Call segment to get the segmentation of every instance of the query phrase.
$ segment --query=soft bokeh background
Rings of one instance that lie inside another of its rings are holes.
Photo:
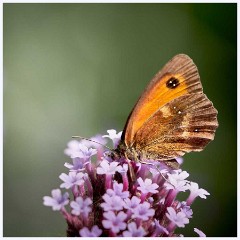
[[[236,41],[237,4],[8,4],[4,3],[4,183],[4,236],[65,236],[66,225],[60,214],[42,205],[42,197],[50,194],[51,189],[59,187],[60,181],[58,177],[61,172],[67,172],[63,165],[68,159],[64,156],[63,151],[71,136],[79,134],[89,137],[98,133],[105,133],[107,129],[116,128],[119,132],[123,127],[128,115],[139,96],[152,77],[170,58],[179,53],[189,54],[198,66],[205,92],[218,110],[220,127],[217,131],[215,140],[201,153],[193,153],[186,156],[183,168],[190,173],[190,179],[209,191],[211,195],[207,200],[199,199],[193,204],[194,217],[182,232],[186,236],[198,236],[192,231],[195,226],[210,236],[236,236],[237,222],[237,198],[236,115],[237,81],[236,76],[237,50]]]

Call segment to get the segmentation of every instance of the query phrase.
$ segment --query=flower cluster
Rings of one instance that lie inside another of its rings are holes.
[[[43,197],[44,205],[49,206],[55,211],[60,211],[66,220],[68,226],[67,231],[67,236],[96,237],[100,236],[105,237],[109,236],[112,237],[118,236],[129,237],[166,237],[183,236],[175,234],[175,228],[184,228],[189,221],[193,214],[191,207],[192,204],[197,197],[204,198],[209,194],[206,190],[199,188],[198,184],[187,180],[189,175],[186,171],[178,170],[172,170],[160,163],[156,165],[137,162],[128,160],[123,158],[117,159],[112,159],[110,152],[105,150],[106,138],[112,139],[114,149],[118,144],[121,136],[121,132],[117,134],[116,130],[108,130],[108,135],[102,136],[98,135],[90,139],[93,141],[82,140],[80,141],[75,140],[69,141],[67,149],[63,152],[72,159],[72,163],[65,163],[65,167],[69,168],[69,174],[63,173],[58,177],[63,181],[59,188],[71,189],[71,198],[68,192],[62,193],[60,189],[53,189],[51,197],[47,196]],[[181,192],[190,191],[189,195],[185,202],[177,200],[177,195]],[[196,228],[193,230],[201,237],[206,236],[203,232]]]

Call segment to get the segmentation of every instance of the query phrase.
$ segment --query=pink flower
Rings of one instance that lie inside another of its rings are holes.
[[[62,196],[60,189],[55,189],[50,193],[52,193],[52,197],[46,196],[42,199],[44,199],[44,203],[42,203],[46,206],[51,206],[54,211],[55,211],[59,210],[69,203],[69,195],[68,193],[64,193]]]
[[[165,185],[166,189],[170,190],[171,189],[176,189],[174,190],[185,192],[188,188],[187,183],[189,182],[185,180],[189,175],[186,171],[179,170],[175,170],[172,174],[168,173],[168,182],[165,182]]]
[[[144,179],[146,180],[144,182],[143,180],[141,177],[137,179],[138,182],[140,186],[136,188],[139,190],[144,194],[151,193],[156,193],[159,191],[155,190],[159,187],[156,183],[152,183],[152,180],[148,178]]]
[[[92,207],[88,206],[92,204],[92,200],[90,198],[86,198],[85,200],[81,197],[77,197],[75,201],[72,201],[70,205],[72,208],[72,214],[77,215],[84,214],[82,215],[86,216],[91,212],[91,208]]]
[[[166,234],[168,235],[169,233],[166,228],[161,225],[158,220],[154,219],[155,230],[153,234],[151,235],[154,236],[158,236],[162,234]]]
[[[82,228],[79,233],[81,237],[97,237],[101,235],[102,233],[102,231],[98,226],[94,225],[91,230],[90,232],[89,229],[86,227]]]
[[[120,231],[125,229],[127,224],[124,222],[127,217],[127,215],[123,212],[122,211],[115,215],[115,213],[111,211],[107,212],[104,212],[103,216],[105,217],[105,220],[102,221],[103,226],[107,229],[109,229],[114,233],[118,233]]]
[[[70,172],[69,175],[68,175],[64,173],[63,173],[58,177],[65,182],[60,185],[61,188],[65,188],[68,189],[75,185],[82,185],[84,183],[83,176],[84,178],[84,174],[80,172],[81,173],[74,172]]]
[[[185,213],[181,211],[177,213],[174,209],[175,208],[169,207],[167,209],[168,213],[166,213],[166,215],[170,221],[171,221],[179,227],[184,227],[186,223],[187,224],[189,223],[189,219],[187,218]]]
[[[110,196],[116,196],[114,195],[118,196],[123,199],[127,198],[129,195],[129,191],[123,191],[123,184],[121,183],[117,183],[116,180],[113,184],[113,190],[111,189],[107,189],[107,194]]]
[[[128,231],[124,231],[123,234],[124,237],[142,237],[146,235],[146,233],[143,227],[141,226],[137,227],[136,223],[134,222],[132,222],[128,224]]]
[[[119,171],[121,170],[121,166],[117,166],[120,164],[117,162],[113,162],[109,163],[108,161],[104,160],[100,163],[100,167],[97,168],[97,174],[102,174],[113,175],[117,172],[115,171]]]
[[[104,202],[100,204],[101,206],[104,210],[105,211],[111,211],[109,210],[115,211],[113,210],[118,211],[123,209],[123,207],[124,203],[122,199],[121,198],[121,197],[114,195],[116,196],[110,196],[107,194],[106,193],[103,197],[103,198],[105,202]]]
[[[104,135],[101,137],[106,138],[110,138],[113,142],[114,149],[115,148],[116,148],[121,138],[122,132],[117,133],[117,131],[112,129],[111,130],[107,130],[108,134],[109,135]]]
[[[130,199],[128,198],[124,199],[125,205],[124,203],[124,208],[128,209],[132,211],[138,207],[141,201],[138,197],[134,196]]]
[[[190,182],[187,186],[190,191],[190,195],[188,199],[187,200],[187,204],[189,205],[194,201],[197,196],[199,196],[201,198],[206,199],[206,195],[210,195],[207,191],[201,188],[199,188],[198,184],[194,182]]]
[[[134,209],[133,210],[133,216],[131,217],[136,218],[138,218],[144,220],[144,221],[149,219],[149,217],[153,216],[155,212],[155,210],[151,208],[150,209],[150,204],[147,202],[143,202],[145,203],[140,204]]]

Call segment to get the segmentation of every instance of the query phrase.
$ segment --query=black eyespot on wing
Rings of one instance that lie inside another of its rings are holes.
[[[166,86],[171,89],[175,89],[179,84],[180,86],[180,83],[178,79],[173,77],[172,77],[166,82]]]

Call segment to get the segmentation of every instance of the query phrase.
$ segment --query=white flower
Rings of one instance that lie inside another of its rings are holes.
[[[68,189],[74,186],[75,185],[79,185],[79,186],[83,184],[84,183],[83,176],[84,178],[84,174],[82,172],[76,173],[78,172],[70,172],[69,175],[68,175],[64,173],[63,173],[58,177],[65,182],[60,185],[61,188],[65,188]]]
[[[156,183],[152,183],[152,180],[148,178],[144,179],[146,180],[144,182],[143,180],[140,176],[137,180],[140,186],[136,188],[139,190],[144,194],[151,193],[156,193],[159,191],[155,190],[159,187]]]
[[[108,161],[104,160],[100,163],[100,166],[102,167],[98,167],[97,170],[97,174],[103,174],[114,175],[117,170],[117,172],[121,171],[122,167],[117,165],[120,163],[116,162],[113,162],[109,163]]]
[[[201,188],[200,189],[198,184],[194,182],[190,182],[187,186],[191,193],[191,197],[195,197],[199,196],[201,198],[206,199],[206,195],[210,195],[210,193],[209,193],[205,190]]]
[[[44,203],[42,203],[46,206],[51,206],[54,211],[60,210],[62,208],[69,203],[69,194],[67,192],[62,195],[60,189],[53,189],[51,193],[52,193],[52,197],[46,196],[43,197]]]
[[[177,213],[176,212],[173,207],[168,207],[167,209],[168,213],[166,213],[166,215],[169,219],[171,221],[179,227],[184,227],[186,226],[184,225],[189,223],[189,219],[187,218],[185,213],[181,211]]]
[[[96,225],[94,225],[91,230],[90,232],[89,229],[86,227],[82,228],[79,232],[80,236],[83,237],[97,237],[101,235],[102,234],[102,230]]]
[[[123,234],[124,237],[142,237],[146,235],[146,233],[143,227],[141,226],[137,227],[136,223],[134,222],[132,222],[128,224],[128,231],[124,231]]]
[[[116,147],[117,147],[118,144],[121,138],[122,132],[122,131],[118,133],[117,134],[116,130],[112,129],[111,130],[107,130],[108,134],[109,135],[104,135],[101,137],[106,138],[110,138],[113,142],[113,146]]]
[[[81,197],[77,197],[76,200],[71,202],[70,205],[72,208],[72,214],[76,215],[80,215],[81,213],[85,216],[88,216],[89,212],[91,212],[91,207],[88,206],[92,204],[92,200],[90,198],[86,198],[85,200]]]
[[[143,220],[144,221],[148,220],[149,218],[150,217],[154,215],[155,211],[155,210],[151,208],[151,205],[147,202],[143,202],[143,203],[138,205],[137,207],[133,209],[133,213],[132,217],[134,218],[138,218]]]
[[[167,190],[174,189],[178,191],[180,191],[185,192],[188,188],[187,184],[188,182],[189,181],[185,180],[189,175],[186,171],[179,170],[175,170],[172,174],[167,173],[168,177],[168,182],[165,182],[165,186]]]
[[[117,233],[122,230],[125,230],[127,224],[124,222],[127,217],[127,215],[123,212],[122,211],[118,213],[115,216],[115,213],[111,211],[107,211],[109,212],[104,212],[103,215],[105,218],[102,222],[103,226],[107,229],[110,229],[112,232]]]
[[[118,196],[110,196],[107,194],[103,194],[105,195],[101,198],[103,198],[105,202],[101,203],[100,205],[104,210],[105,211],[111,211],[109,210],[116,211],[114,210],[118,211],[123,209],[124,202],[123,202],[122,198],[121,198]]]

